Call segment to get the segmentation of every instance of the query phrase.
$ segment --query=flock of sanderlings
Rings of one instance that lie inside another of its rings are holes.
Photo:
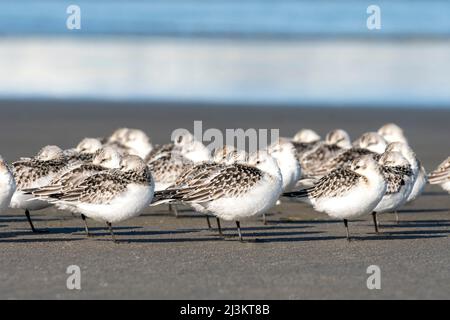
[[[334,218],[343,220],[349,240],[348,219],[372,214],[376,234],[379,227],[376,214],[395,212],[406,203],[414,200],[421,194],[427,182],[440,185],[450,193],[450,156],[435,171],[428,175],[408,143],[402,129],[397,125],[390,123],[373,132],[368,132],[352,142],[346,131],[339,129],[330,131],[323,140],[314,130],[302,129],[292,138],[281,138],[264,150],[250,153],[226,145],[211,152],[191,135],[187,133],[176,136],[173,142],[163,145],[153,146],[145,133],[139,129],[120,128],[107,139],[85,138],[75,148],[66,150],[50,145],[43,148],[33,158],[22,158],[8,166],[0,156],[0,210],[14,208],[23,209],[33,232],[45,232],[34,227],[30,212],[53,206],[80,216],[84,222],[87,235],[90,236],[86,217],[106,224],[115,242],[112,225],[139,215],[146,207],[167,203],[171,211],[177,214],[176,206],[180,204],[189,206],[198,213],[206,216],[210,228],[210,217],[216,217],[220,237],[224,237],[219,220],[235,221],[240,241],[243,241],[239,222],[246,218],[263,215],[285,197],[294,198],[312,205],[316,211],[323,212]]]

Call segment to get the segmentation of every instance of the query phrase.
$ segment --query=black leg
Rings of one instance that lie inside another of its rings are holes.
[[[375,229],[375,233],[378,234],[379,234],[378,225],[377,217],[376,212],[372,212],[373,221]]]
[[[344,221],[344,223],[346,230],[347,241],[350,241],[350,237],[348,225],[348,220],[346,219],[342,220]]]
[[[45,230],[41,230],[35,229],[35,228],[31,219],[30,213],[28,209],[26,209],[25,212],[25,214],[29,223],[30,226],[33,233],[46,233],[49,231]]]
[[[266,214],[265,213],[262,215],[263,223],[264,225],[268,225],[267,224]]]
[[[210,216],[206,215],[207,225],[209,230],[212,229],[209,217]]]
[[[91,237],[92,236],[89,230],[89,229],[86,219],[85,215],[81,214],[81,217],[83,221],[85,226],[85,230],[87,237]]]
[[[173,213],[174,213],[174,214],[176,218],[180,217],[178,215],[178,211],[175,205],[169,204],[168,207],[169,207],[169,211]]]
[[[224,236],[222,232],[220,220],[219,218],[216,218],[218,228],[219,236],[223,237]]]
[[[394,213],[395,215],[397,225],[398,223],[399,225],[399,216],[397,211],[395,211]]]
[[[117,243],[112,227],[111,223],[109,222],[105,223],[107,224],[109,231],[111,235],[112,239],[114,243]]]
[[[236,224],[238,232],[239,239],[242,243],[243,242],[243,238],[241,232],[240,222],[238,221],[236,221]]]

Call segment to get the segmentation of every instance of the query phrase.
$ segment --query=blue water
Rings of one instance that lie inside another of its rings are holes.
[[[74,1],[48,0],[8,0],[0,2],[0,33],[9,36],[32,35],[64,35],[68,36],[105,35],[132,35],[190,37],[196,36],[211,37],[316,37],[331,36],[386,37],[390,36],[403,37],[450,37],[450,0],[387,0],[383,1],[347,0],[307,0],[303,1],[285,0],[176,0],[78,0]],[[77,4],[81,8],[82,20],[82,29],[76,32],[69,31],[65,24],[67,16],[66,9],[69,4]],[[376,32],[366,29],[367,7],[371,4],[380,5],[382,17],[382,29]]]

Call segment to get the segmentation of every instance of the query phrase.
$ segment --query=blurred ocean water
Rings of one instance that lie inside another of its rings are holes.
[[[66,9],[71,3],[81,7],[82,19],[82,30],[69,36],[106,35],[135,35],[189,37],[199,36],[212,37],[300,37],[355,36],[369,37],[396,36],[407,36],[450,37],[450,0],[379,0],[375,1],[359,0],[182,0],[77,0],[73,1],[59,0],[1,0],[0,5],[0,32],[4,35],[57,35],[68,36],[68,31],[65,26]],[[376,33],[369,33],[366,27],[367,7],[373,3],[381,7],[383,28]]]
[[[303,1],[247,0],[151,0],[147,1],[91,0],[68,1],[54,0],[30,0],[0,1],[0,98],[73,98],[231,102],[346,105],[362,106],[369,105],[437,107],[450,107],[450,1],[402,0],[369,1],[359,0],[307,0]],[[366,28],[367,7],[373,3],[381,7],[382,30],[371,31]],[[76,3],[81,9],[81,30],[67,30],[66,25],[66,7]]]

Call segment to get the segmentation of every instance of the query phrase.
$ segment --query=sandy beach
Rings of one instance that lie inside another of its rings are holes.
[[[345,239],[345,230],[342,222],[332,220],[302,204],[287,201],[272,210],[266,227],[257,219],[242,222],[244,236],[259,239],[254,243],[240,243],[234,239],[220,240],[214,230],[207,230],[204,218],[186,208],[182,209],[179,219],[169,214],[164,206],[149,209],[141,216],[116,226],[120,244],[113,244],[102,224],[89,221],[97,237],[86,239],[81,219],[51,209],[33,213],[37,227],[49,229],[48,235],[31,234],[23,212],[11,210],[0,215],[0,299],[94,299],[98,298],[153,299],[414,299],[450,299],[450,238],[450,196],[437,187],[428,186],[423,196],[400,211],[400,224],[396,224],[392,214],[381,215],[383,235],[376,235],[369,216],[351,222],[350,229],[357,240],[349,243]],[[123,126],[140,128],[147,132],[155,144],[168,142],[171,132],[179,127],[193,130],[193,120],[202,120],[204,129],[247,128],[280,129],[281,136],[291,136],[301,128],[313,128],[323,135],[333,128],[345,128],[354,139],[364,132],[374,130],[387,122],[395,122],[403,127],[412,146],[428,172],[450,154],[450,110],[438,109],[317,108],[266,106],[227,106],[200,104],[184,105],[152,103],[38,101],[1,101],[0,106],[0,153],[9,163],[21,156],[32,156],[45,144],[55,144],[65,148],[71,147],[85,136],[98,137],[108,135],[115,129]],[[66,268],[71,265],[79,265],[82,271],[81,290],[67,290],[66,285]],[[381,268],[381,290],[369,290],[366,285],[367,269],[372,264]],[[226,233],[235,233],[234,224],[225,224]]]

